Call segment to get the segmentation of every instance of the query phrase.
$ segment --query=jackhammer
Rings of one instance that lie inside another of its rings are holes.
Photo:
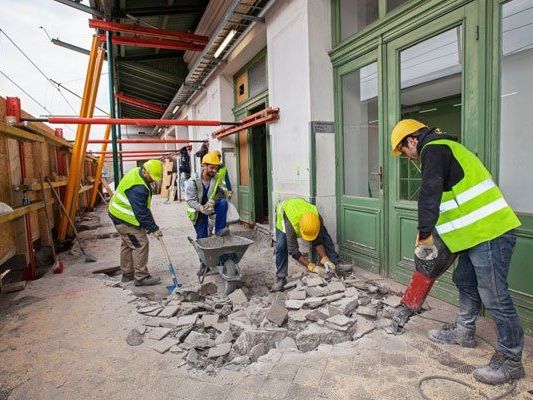
[[[454,262],[457,258],[457,254],[451,253],[435,230],[433,232],[433,242],[436,249],[436,257],[419,258],[415,253],[414,259],[415,261],[415,271],[412,276],[409,284],[402,298],[400,309],[394,314],[390,333],[398,334],[403,332],[403,328],[414,314],[419,312],[433,285],[437,278],[441,276]]]

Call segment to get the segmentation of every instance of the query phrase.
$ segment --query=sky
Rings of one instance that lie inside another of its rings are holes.
[[[96,32],[88,27],[89,14],[77,10],[52,0],[0,0],[2,11],[0,15],[0,27],[34,62],[49,78],[61,83],[71,90],[82,95],[89,56],[52,44],[40,26],[44,27],[50,36],[90,50],[92,35]],[[73,108],[72,109],[53,85],[49,83],[9,41],[4,34],[0,32],[0,71],[8,76],[30,94],[54,115],[79,115],[80,103],[79,99],[65,91],[62,92]],[[50,114],[33,101],[0,73],[0,96],[5,97],[9,96],[20,97],[22,109],[37,117]],[[104,61],[97,100],[97,106],[104,110],[109,110],[107,63]],[[62,127],[65,138],[72,141],[75,137],[76,125],[63,126],[54,124],[52,127]],[[102,138],[105,126],[93,125],[90,138]],[[90,145],[89,149],[96,150],[102,145]],[[95,110],[95,116],[104,114],[98,110]],[[82,2],[88,4],[86,0]]]

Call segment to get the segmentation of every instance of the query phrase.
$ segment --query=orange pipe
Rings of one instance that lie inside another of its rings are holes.
[[[95,180],[93,189],[90,200],[89,207],[91,210],[94,206],[97,198],[99,185],[100,185],[101,177],[105,160],[105,155],[107,154],[106,149],[107,151],[107,142],[102,144],[101,154],[98,161],[97,169],[95,175]],[[107,125],[104,135],[104,139],[109,139],[111,129],[111,125]]]

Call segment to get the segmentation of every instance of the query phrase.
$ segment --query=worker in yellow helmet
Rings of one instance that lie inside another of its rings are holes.
[[[202,157],[202,171],[198,177],[191,177],[187,182],[186,189],[187,215],[193,224],[196,232],[196,239],[208,237],[209,233],[209,216],[215,215],[215,234],[221,236],[225,235],[229,233],[227,226],[227,217],[228,203],[217,176],[217,172],[220,165],[220,159],[214,152],[209,152]],[[201,263],[197,276],[202,276],[205,271],[205,264]]]
[[[336,250],[333,242],[323,223],[316,206],[301,198],[289,198],[278,204],[276,208],[276,281],[270,290],[274,292],[283,290],[288,272],[288,258],[289,254],[309,271],[322,275],[326,275],[327,271],[345,273],[352,271],[352,264],[342,262]],[[310,261],[299,252],[298,237],[311,243],[318,253],[322,265],[318,265]]]
[[[489,384],[502,384],[526,376],[521,360],[524,343],[524,332],[509,292],[507,278],[516,237],[514,231],[521,223],[504,198],[489,172],[475,154],[452,138],[414,119],[403,119],[393,129],[390,137],[393,156],[405,155],[410,159],[420,160],[422,176],[418,202],[418,232],[415,251],[415,265],[423,265],[415,271],[402,300],[403,305],[415,312],[420,308],[436,278],[431,269],[441,255],[433,237],[437,235],[451,253],[459,254],[457,265],[453,274],[453,281],[459,290],[459,310],[454,324],[447,324],[441,329],[429,330],[428,335],[433,342],[452,344],[468,347],[476,347],[476,318],[484,305],[490,312],[496,323],[498,334],[498,346],[489,364],[474,370],[473,375],[479,381]]]
[[[163,168],[161,161],[153,159],[144,163],[142,167],[137,167],[128,171],[121,180],[112,197],[109,204],[109,214],[122,240],[120,263],[122,274],[122,282],[134,281],[135,286],[146,286],[159,284],[161,280],[150,275],[147,268],[149,249],[149,243],[147,234],[151,234],[158,238],[162,237],[162,233],[155,222],[150,209],[152,197],[151,183],[162,180]]]

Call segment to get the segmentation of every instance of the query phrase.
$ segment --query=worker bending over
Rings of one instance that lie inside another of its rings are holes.
[[[418,206],[418,233],[415,252],[420,259],[436,259],[439,250],[434,246],[432,233],[434,228],[452,253],[459,253],[458,263],[453,275],[453,280],[459,291],[459,310],[455,323],[440,330],[431,330],[427,333],[432,341],[460,345],[464,347],[475,347],[475,322],[483,304],[490,312],[496,323],[498,334],[497,350],[487,366],[477,368],[473,374],[477,380],[490,384],[501,384],[525,376],[521,360],[524,341],[523,330],[509,293],[507,280],[511,258],[516,240],[514,230],[521,224],[487,170],[479,159],[463,145],[416,120],[408,119],[399,122],[394,128],[390,137],[394,156],[405,155],[410,159],[420,160],[422,177]]]
[[[220,159],[215,153],[210,152],[202,157],[202,170],[200,176],[196,177],[192,177],[188,180],[186,188],[187,214],[194,226],[197,239],[208,237],[209,227],[209,216],[215,214],[215,234],[221,236],[229,233],[226,222],[228,205],[222,186],[221,188],[220,176],[217,177],[217,172],[220,165]],[[198,274],[203,276],[205,269],[205,264],[201,263],[200,269]]]
[[[161,180],[163,169],[162,163],[158,160],[149,160],[140,167],[133,168],[127,172],[121,180],[110,201],[108,211],[117,231],[122,239],[121,248],[120,264],[122,272],[122,282],[134,281],[135,286],[146,286],[160,284],[160,278],[151,277],[147,267],[149,251],[149,243],[147,234],[152,234],[158,238],[163,237],[162,233],[156,223],[150,210],[152,197],[151,183]]]
[[[289,198],[277,205],[276,212],[276,273],[277,279],[272,288],[272,292],[281,291],[286,283],[286,279],[288,272],[288,258],[289,254],[302,265],[312,272],[324,275],[329,271],[346,273],[352,271],[352,264],[343,263],[335,249],[334,244],[325,226],[316,206],[301,198]],[[320,257],[321,266],[311,262],[299,252],[298,237],[311,243]]]

